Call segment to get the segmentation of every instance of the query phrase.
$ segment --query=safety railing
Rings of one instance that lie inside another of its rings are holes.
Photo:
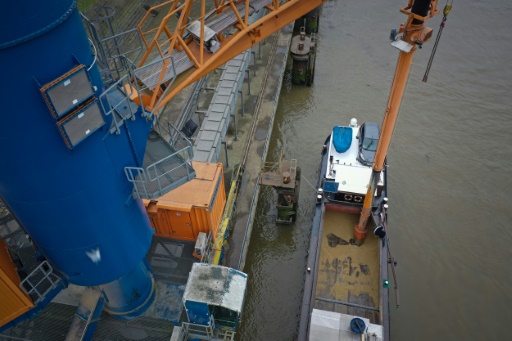
[[[118,78],[126,72],[131,72],[136,68],[135,64],[144,50],[143,42],[139,31],[135,28],[118,34],[116,34],[100,40],[100,44],[103,50],[107,51],[107,66],[113,71],[117,72],[117,76]]]
[[[204,251],[201,255],[200,262],[203,263],[208,263],[210,262],[212,247],[212,235],[211,231],[209,231],[206,240],[206,247]]]
[[[186,322],[182,323],[181,329],[178,334],[178,338],[175,340],[182,341],[192,339],[204,340],[229,341],[233,341],[235,336],[236,332],[232,330],[228,330],[220,328],[214,328],[213,319],[211,316],[212,324],[208,326],[199,325]]]
[[[141,103],[142,100],[140,94],[134,90],[130,83],[130,75],[127,74],[113,84],[99,96],[105,115],[112,115],[113,119],[110,131],[112,133],[120,134],[120,128],[125,120],[130,119],[135,120],[137,112],[140,111],[142,116],[149,116],[146,112],[137,105],[134,101]]]
[[[134,70],[133,71],[134,81],[138,94],[141,94],[143,106],[150,111],[159,106],[160,102],[165,96],[174,82],[177,74],[175,65],[174,56],[168,56],[163,58],[158,58],[152,62]],[[156,115],[159,113],[153,113]]]
[[[36,305],[45,298],[47,293],[58,286],[58,279],[54,277],[53,273],[53,269],[47,261],[43,261],[40,265],[33,270],[20,284],[20,288],[31,297],[35,305]]]
[[[166,131],[161,125],[157,124],[149,135],[143,167],[125,167],[125,173],[128,180],[134,184],[134,194],[136,198],[155,199],[165,194],[183,184],[191,180],[195,177],[195,172],[192,167],[191,163],[193,156],[192,146],[190,142],[181,132],[174,132]],[[170,124],[169,124],[169,129],[178,130]],[[163,134],[168,135],[168,139],[164,139]]]
[[[138,29],[132,29],[118,34],[120,28],[115,15],[115,9],[107,6],[99,6],[85,12],[81,12],[81,16],[89,35],[97,64],[104,83],[111,84],[115,82],[128,72],[134,68],[135,63],[145,49],[142,38]]]
[[[231,341],[234,340],[234,335],[235,337],[236,332],[232,330],[221,329],[217,329],[216,338],[222,340],[227,340]]]

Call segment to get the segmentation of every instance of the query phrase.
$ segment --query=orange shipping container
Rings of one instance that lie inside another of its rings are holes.
[[[218,163],[191,162],[197,174],[194,179],[155,200],[145,202],[149,218],[157,236],[185,240],[195,241],[199,232],[212,233],[212,239],[214,239],[221,219],[226,201],[226,197],[222,164]]]
[[[34,306],[31,300],[19,286],[20,282],[15,266],[11,259],[6,245],[2,239],[0,239],[0,326],[2,326],[18,317],[29,310]]]

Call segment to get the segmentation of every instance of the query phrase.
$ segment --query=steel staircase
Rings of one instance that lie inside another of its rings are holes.
[[[191,165],[192,156],[192,146],[190,142],[183,134],[170,124],[167,132],[162,126],[158,125],[150,132],[147,143],[142,167],[125,167],[125,171],[128,181],[132,182],[134,186],[133,193],[135,197],[145,199],[155,199],[167,193],[185,183],[191,180],[195,177],[195,172]]]

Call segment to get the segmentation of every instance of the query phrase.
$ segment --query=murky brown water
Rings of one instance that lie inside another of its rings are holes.
[[[512,318],[512,266],[508,265],[512,257],[512,121],[510,117],[512,110],[511,26],[512,2],[505,0],[455,0],[439,45],[428,83],[421,82],[433,41],[417,52],[388,157],[389,162],[390,234],[392,250],[397,259],[401,305],[397,310],[391,301],[392,340],[487,340],[508,339],[507,325]],[[262,192],[245,271],[250,275],[249,291],[239,338],[243,340],[295,340],[297,332],[314,192],[308,182],[316,183],[321,145],[334,124],[346,124],[351,117],[381,123],[398,54],[388,43],[389,30],[399,25],[405,17],[397,11],[406,4],[406,0],[380,1],[340,1],[326,2],[321,16],[315,83],[312,88],[292,86],[289,78],[284,81],[268,159],[276,161],[282,148],[288,158],[297,158],[302,169],[301,199],[298,223],[292,226],[275,226],[274,192],[266,188]],[[441,16],[428,22],[436,35]]]

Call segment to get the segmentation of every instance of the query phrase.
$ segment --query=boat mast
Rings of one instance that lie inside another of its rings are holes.
[[[408,20],[400,25],[399,33],[403,34],[399,37],[392,32],[391,37],[392,45],[400,50],[399,56],[396,69],[382,126],[382,130],[377,149],[372,172],[360,219],[354,230],[355,244],[362,245],[368,231],[367,226],[367,222],[370,215],[376,186],[381,174],[398,115],[410,68],[416,48],[430,39],[432,34],[432,29],[424,26],[424,22],[439,13],[437,9],[437,0],[409,0],[408,5],[399,11],[408,16]]]

